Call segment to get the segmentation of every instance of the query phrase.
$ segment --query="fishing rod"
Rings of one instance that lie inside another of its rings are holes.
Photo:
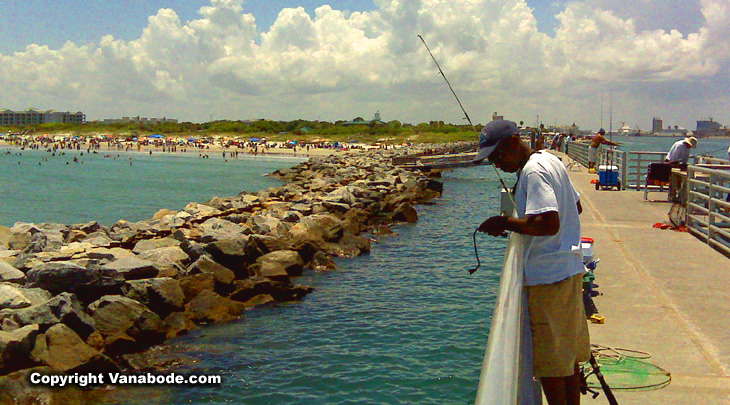
[[[588,388],[587,378],[592,374],[595,375],[599,382],[610,405],[618,405],[618,403],[603,375],[600,370],[600,367],[592,352],[589,361],[591,368],[591,372],[586,375],[581,372],[581,390],[583,394],[591,393],[594,400],[599,394],[599,393]]]
[[[454,96],[466,119],[470,126],[479,139],[479,134],[472,122],[468,114],[447,78],[446,77],[440,65],[434,56],[423,37],[419,34],[416,36],[421,40],[439,71],[439,73],[443,78]],[[478,255],[476,243],[476,236],[478,229],[474,231],[473,238],[475,254],[477,261],[477,266],[473,269],[468,270],[470,275],[477,271],[481,264]],[[496,167],[492,165],[503,188],[507,190],[512,204],[516,206],[514,199]]]

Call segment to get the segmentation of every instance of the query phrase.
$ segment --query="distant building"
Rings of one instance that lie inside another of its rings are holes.
[[[0,125],[36,125],[48,123],[82,123],[86,122],[86,115],[80,111],[75,113],[67,112],[60,112],[53,110],[46,110],[44,111],[32,108],[21,111],[14,111],[7,109],[0,109]]]
[[[496,112],[494,112],[492,117],[492,121],[499,120],[503,120],[504,118],[504,116],[502,115],[498,115],[498,113]]]
[[[105,124],[112,124],[116,123],[131,124],[154,125],[169,122],[173,123],[177,123],[179,121],[176,119],[172,119],[164,117],[162,118],[149,118],[137,116],[135,117],[123,117],[120,119],[104,119],[103,122]]]
[[[722,127],[718,122],[714,122],[711,117],[707,120],[697,120],[697,128],[694,134],[700,137],[705,137],[722,135],[724,131],[723,131]]]
[[[376,111],[373,118],[369,121],[357,119],[353,119],[352,121],[345,121],[339,122],[339,125],[345,126],[362,125],[368,125],[372,124],[379,125],[386,124],[381,119],[380,111]]]
[[[654,117],[652,121],[652,133],[654,133],[661,132],[663,127],[663,121],[662,119],[658,117]]]

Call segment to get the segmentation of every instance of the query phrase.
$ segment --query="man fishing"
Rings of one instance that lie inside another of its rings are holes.
[[[598,132],[593,138],[589,146],[589,157],[588,161],[589,167],[589,172],[591,169],[595,170],[595,165],[597,161],[598,153],[598,148],[603,144],[613,146],[619,146],[619,144],[615,142],[610,141],[604,137],[605,131],[602,127]]]
[[[487,159],[501,171],[518,174],[514,195],[518,217],[494,216],[483,222],[478,230],[496,237],[510,231],[532,236],[531,248],[526,251],[524,276],[532,334],[533,374],[540,379],[546,397],[550,405],[580,404],[580,374],[578,363],[590,360],[590,347],[587,323],[581,292],[584,269],[580,247],[581,230],[579,216],[581,209],[579,195],[573,186],[561,161],[551,153],[534,151],[520,139],[518,129],[513,121],[495,120],[486,125],[480,135],[480,148],[475,161]]]

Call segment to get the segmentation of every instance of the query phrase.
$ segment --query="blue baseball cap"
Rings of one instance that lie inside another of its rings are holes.
[[[479,150],[476,156],[473,160],[475,162],[480,162],[488,157],[496,148],[501,141],[508,138],[513,135],[519,135],[519,130],[517,127],[515,122],[507,120],[494,120],[487,124],[482,130],[480,134],[480,141]]]

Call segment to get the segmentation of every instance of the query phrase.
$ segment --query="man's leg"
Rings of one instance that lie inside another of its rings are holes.
[[[580,371],[579,366],[577,363],[575,366],[575,372],[573,376],[565,377],[566,403],[569,405],[580,405],[581,395],[580,388],[581,384]]]
[[[567,405],[566,390],[566,379],[571,377],[541,377],[540,379],[544,393],[549,405]]]

